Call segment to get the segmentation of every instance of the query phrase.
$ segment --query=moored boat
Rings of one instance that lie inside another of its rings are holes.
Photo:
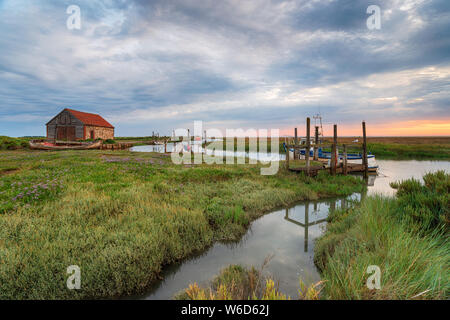
[[[356,164],[363,165],[363,159],[362,154],[348,153],[347,156],[347,164]],[[375,155],[368,153],[367,157],[368,163],[368,170],[372,172],[376,172],[379,166],[376,162]],[[327,163],[329,166],[331,159],[331,152],[326,152],[321,149],[323,148],[318,148],[318,160]],[[294,159],[293,158],[294,149],[290,148],[289,153],[290,159]],[[339,163],[342,163],[344,158],[342,154],[338,154]],[[300,154],[303,158],[305,156],[305,149],[300,150]],[[314,151],[312,147],[310,150],[310,156],[312,160]],[[287,146],[284,145],[285,151]]]
[[[69,141],[65,142],[63,141],[59,141],[53,142],[45,140],[30,140],[29,143],[31,149],[40,150],[80,150],[99,149],[102,145],[102,141],[100,140],[92,142],[79,142]]]

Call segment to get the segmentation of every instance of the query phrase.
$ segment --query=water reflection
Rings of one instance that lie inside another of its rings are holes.
[[[267,256],[274,255],[266,269],[266,273],[271,275],[278,281],[280,289],[295,298],[297,294],[299,277],[308,284],[319,281],[320,277],[313,262],[314,245],[315,241],[324,232],[329,211],[344,207],[351,201],[360,200],[361,194],[355,194],[350,197],[320,201],[310,201],[298,204],[287,209],[282,209],[266,215],[254,221],[246,234],[239,242],[231,243],[217,243],[203,253],[195,255],[179,264],[173,264],[165,268],[163,274],[164,279],[156,283],[143,298],[148,299],[168,299],[191,283],[207,284],[222,269],[231,264],[241,264],[249,266],[259,266]]]
[[[319,224],[327,221],[327,219],[325,218],[319,220],[313,221],[309,221],[309,208],[310,206],[308,202],[306,202],[304,208],[304,223],[301,222],[294,219],[289,218],[289,213],[290,209],[286,207],[286,211],[284,219],[299,226],[304,228],[304,252],[308,252],[308,228],[311,226]],[[314,204],[314,209],[313,213],[317,212],[317,203]]]
[[[421,180],[423,175],[429,172],[435,172],[439,170],[443,170],[450,173],[450,161],[420,160],[376,160],[379,165],[378,175],[374,176],[372,184],[369,184],[368,195],[380,194],[387,196],[392,196],[395,194],[395,190],[390,187],[391,182],[413,178]]]
[[[236,151],[232,151],[212,149],[206,148],[206,155],[221,157],[219,156],[228,157],[247,158],[249,159],[263,161],[268,161],[285,160],[285,154],[274,153],[254,152]],[[176,150],[180,150],[182,149],[186,152],[191,150],[195,153],[204,153],[205,151],[200,142],[195,142],[195,141],[190,144],[186,143],[167,143],[167,146],[161,145],[150,145],[136,146],[131,148],[130,151],[135,152],[155,152],[162,153],[166,152],[170,153]]]

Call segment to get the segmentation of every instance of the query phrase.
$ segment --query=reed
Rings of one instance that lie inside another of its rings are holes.
[[[360,205],[348,210],[336,211],[331,217],[325,235],[316,242],[315,253],[315,262],[322,273],[322,278],[326,283],[324,291],[324,298],[329,299],[449,299],[450,279],[448,272],[450,260],[450,246],[448,242],[449,206],[449,173],[439,172],[424,176],[424,186],[413,179],[393,184],[398,190],[397,199],[375,196],[366,198]],[[366,287],[367,269],[368,265],[378,265],[381,270],[381,290],[371,290]]]

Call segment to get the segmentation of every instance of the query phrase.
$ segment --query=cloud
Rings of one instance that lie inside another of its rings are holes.
[[[100,113],[115,124],[119,135],[148,135],[152,130],[168,134],[175,127],[192,125],[192,120],[201,120],[217,126],[248,127],[292,127],[320,109],[328,122],[351,123],[370,118],[373,123],[382,122],[386,117],[400,121],[439,117],[449,118],[450,36],[450,6],[446,0],[394,1],[351,1],[347,0],[301,1],[250,0],[204,1],[187,0],[181,1],[80,1],[82,30],[67,30],[65,9],[71,1],[47,1],[35,2],[6,0],[0,6],[0,134],[15,135],[45,134],[44,122],[65,107]],[[366,8],[372,4],[380,5],[382,15],[382,29],[370,31],[366,27]]]

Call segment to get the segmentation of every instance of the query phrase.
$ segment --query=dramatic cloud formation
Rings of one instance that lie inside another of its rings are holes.
[[[342,124],[344,134],[359,134],[358,125],[361,120],[367,120],[373,134],[450,134],[450,1],[446,0],[319,0],[242,0],[76,1],[50,1],[0,0],[0,135],[45,135],[45,122],[65,107],[101,114],[116,126],[116,135],[149,135],[153,130],[169,135],[173,128],[192,126],[194,120],[203,120],[206,127],[231,128],[276,128],[285,129],[303,125],[305,117],[321,111],[327,124],[335,122]],[[81,30],[68,30],[66,8],[73,3],[81,8]],[[378,5],[381,9],[381,30],[369,30],[366,25],[368,5]],[[395,123],[403,125],[391,130]]]

